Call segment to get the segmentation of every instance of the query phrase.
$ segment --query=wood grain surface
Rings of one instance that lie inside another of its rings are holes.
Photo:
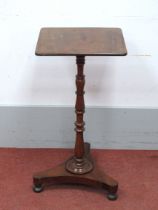
[[[102,56],[100,55],[107,56],[123,56],[127,54],[127,52],[122,32],[120,28],[42,28],[40,32],[39,38],[38,40],[35,54],[37,55],[44,56],[49,56],[60,55],[64,56],[73,55],[77,55]]]

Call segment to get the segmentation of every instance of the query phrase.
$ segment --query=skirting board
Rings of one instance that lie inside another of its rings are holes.
[[[24,107],[5,106],[0,106],[0,113],[1,118],[0,123],[0,147],[39,148],[73,148],[75,140],[74,123],[75,119],[74,108],[70,107],[39,106]],[[99,107],[87,107],[85,115],[86,129],[84,133],[84,139],[91,143],[92,148],[107,149],[105,148],[120,149],[158,149],[158,109],[142,108],[121,108]]]

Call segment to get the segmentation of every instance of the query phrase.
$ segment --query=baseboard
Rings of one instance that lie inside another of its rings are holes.
[[[75,118],[74,108],[70,107],[36,106],[29,107],[1,106],[0,111],[1,120],[0,121],[0,147],[39,148],[73,148],[75,140],[74,125]],[[87,107],[85,115],[86,129],[84,135],[85,141],[91,142],[92,148],[96,148],[103,149],[107,148],[120,149],[158,149],[158,109],[140,108],[121,108],[99,107]]]

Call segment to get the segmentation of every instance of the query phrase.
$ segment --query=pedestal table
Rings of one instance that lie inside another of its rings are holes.
[[[83,120],[83,115],[85,111],[84,96],[84,91],[85,77],[83,72],[84,68],[85,60],[85,56],[125,56],[127,52],[124,40],[121,29],[117,28],[42,28],[38,40],[35,54],[39,56],[76,56],[76,62],[77,66],[76,85],[77,89],[76,94],[77,95],[75,108],[76,116],[75,129],[76,135],[76,139],[74,151],[74,155],[67,160],[63,163],[54,168],[34,174],[33,179],[34,184],[33,189],[36,192],[41,192],[47,185],[54,184],[82,184],[102,188],[106,190],[108,199],[115,200],[117,197],[118,182],[106,174],[100,169],[95,165],[90,154],[90,144],[84,142],[83,133],[85,124]]]

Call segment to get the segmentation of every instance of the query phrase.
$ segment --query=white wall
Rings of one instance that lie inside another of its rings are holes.
[[[34,52],[40,28],[48,26],[81,27],[93,26],[98,27],[121,27],[123,31],[128,51],[128,56],[124,57],[87,57],[87,62],[85,67],[86,79],[86,104],[94,106],[117,106],[154,107],[158,107],[158,70],[157,66],[158,42],[158,0],[152,0],[82,0],[78,1],[72,0],[26,0],[0,0],[0,105],[74,105],[74,90],[75,86],[74,82],[75,72],[75,57],[35,57]]]

